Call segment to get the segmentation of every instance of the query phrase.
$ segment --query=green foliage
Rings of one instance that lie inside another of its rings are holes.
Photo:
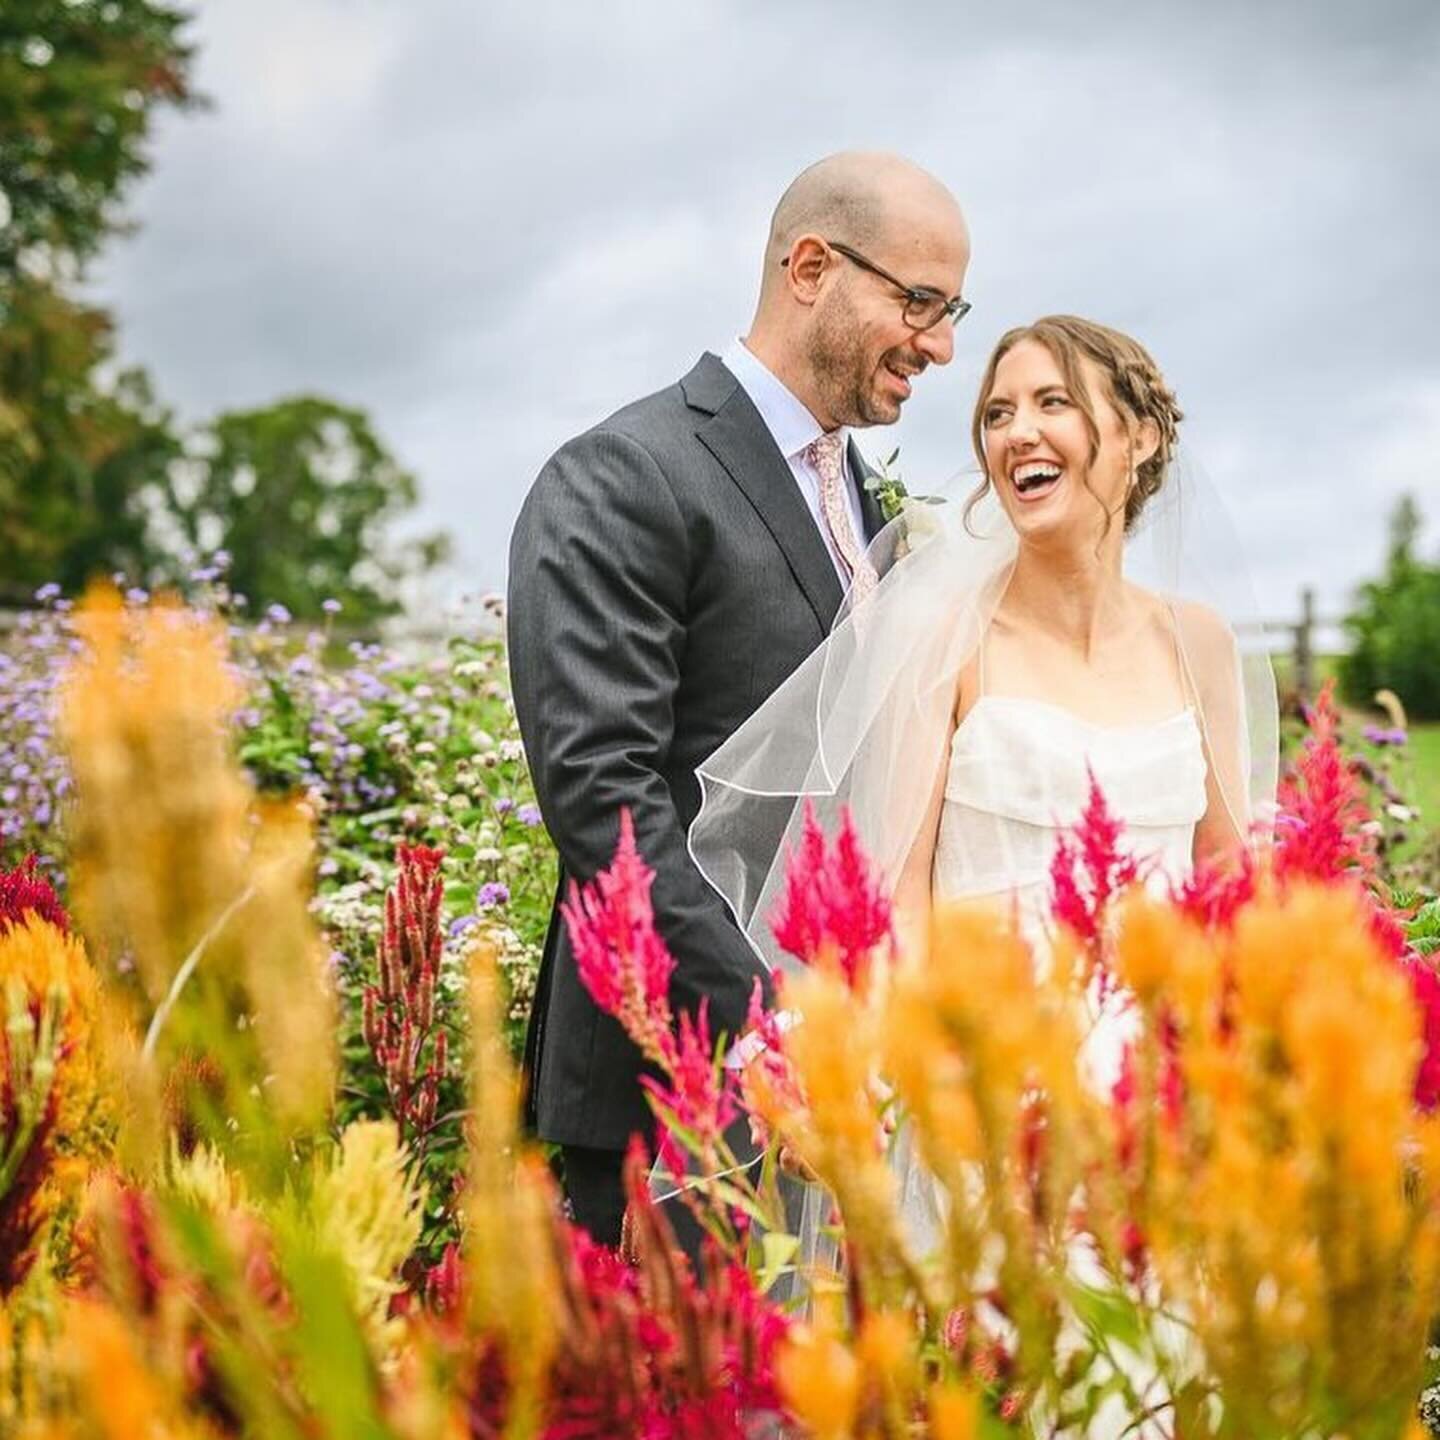
[[[321,398],[297,396],[260,409],[223,414],[193,448],[198,456],[172,472],[167,485],[170,506],[197,553],[220,545],[229,555],[231,588],[256,600],[284,605],[295,617],[319,618],[325,598],[339,600],[350,618],[362,620],[398,609],[396,582],[410,570],[428,568],[446,555],[446,542],[437,536],[411,545],[406,552],[386,553],[383,533],[388,521],[417,502],[416,482],[382,446],[365,414]]]
[[[395,610],[397,579],[443,558],[446,542],[434,537],[393,552],[383,546],[383,526],[415,502],[415,482],[386,452],[363,413],[307,397],[218,418],[210,429],[182,437],[139,369],[113,376],[113,324],[105,312],[70,298],[67,288],[122,221],[119,207],[129,184],[149,169],[148,143],[157,106],[193,107],[186,11],[149,0],[6,0],[0,10],[0,546],[7,560],[0,581],[0,605],[20,605],[43,584],[56,581],[73,594],[96,574],[121,571],[139,585],[174,584],[205,551],[229,549],[244,593],[259,606],[280,602],[298,616],[317,615],[322,598],[339,598],[357,622]]]
[[[25,261],[34,255],[50,262],[87,260],[119,222],[115,207],[126,184],[148,169],[146,146],[156,105],[193,105],[188,78],[192,51],[180,36],[188,17],[179,8],[138,0],[7,0],[0,10],[0,218],[0,284],[0,326],[9,322],[3,307]]]
[[[1440,603],[1440,565],[1425,562],[1414,554],[1420,519],[1413,499],[1402,500],[1391,520],[1391,546],[1383,577],[1360,587],[1355,607],[1344,623],[1351,638],[1351,651],[1339,661],[1339,674],[1343,696],[1353,704],[1368,705],[1379,689],[1396,691],[1412,719],[1440,719]]]
[[[104,312],[73,302],[51,286],[22,278],[10,291],[7,321],[0,329],[0,544],[7,558],[0,584],[0,603],[23,604],[41,584],[55,581],[74,593],[97,574],[120,570],[141,579],[153,575],[162,560],[150,537],[143,502],[147,487],[156,487],[181,450],[165,412],[156,404],[144,372],[130,369],[111,381],[98,378],[114,357],[110,319]]]

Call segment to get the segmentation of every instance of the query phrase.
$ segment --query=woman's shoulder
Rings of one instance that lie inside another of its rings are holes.
[[[1163,594],[1132,583],[1130,587],[1135,602],[1146,609],[1152,617],[1164,624],[1175,626],[1187,643],[1218,651],[1234,648],[1236,641],[1234,629],[1220,612],[1202,602]]]

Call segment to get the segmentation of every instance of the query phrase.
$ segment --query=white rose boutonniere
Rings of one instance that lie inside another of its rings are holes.
[[[900,452],[898,448],[865,477],[864,489],[875,496],[884,520],[887,524],[898,516],[907,504],[938,504],[938,497],[922,496],[911,496],[894,468]]]

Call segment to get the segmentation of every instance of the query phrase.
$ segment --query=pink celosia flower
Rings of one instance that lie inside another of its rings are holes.
[[[641,1084],[662,1116],[657,1136],[658,1154],[672,1176],[686,1173],[686,1156],[673,1126],[690,1133],[706,1154],[713,1151],[738,1113],[734,1073],[717,1062],[708,1029],[708,997],[702,1000],[695,1020],[688,1012],[681,1012],[678,1036],[663,1035],[668,1082],[642,1075]]]
[[[799,847],[787,859],[785,891],[770,922],[779,947],[808,965],[832,950],[847,983],[854,989],[866,982],[871,954],[882,942],[894,940],[891,902],[881,889],[862,850],[849,808],[843,809],[841,827],[832,852],[812,808],[807,801]]]
[[[561,905],[581,980],[598,1007],[620,1021],[629,1036],[652,1062],[663,1065],[673,1026],[667,991],[675,963],[656,928],[650,894],[655,874],[638,853],[631,814],[627,808],[621,812],[619,841],[612,864],[584,887],[571,883],[569,899]]]
[[[1375,866],[1375,841],[1363,828],[1369,817],[1360,783],[1342,754],[1338,736],[1339,717],[1334,704],[1332,682],[1327,682],[1307,716],[1310,732],[1292,769],[1282,778],[1277,795],[1279,810],[1276,831],[1274,870],[1281,879],[1304,877],[1325,882],[1356,871],[1368,876]]]
[[[1239,911],[1254,898],[1256,877],[1254,862],[1250,851],[1241,851],[1238,863],[1220,864],[1207,860],[1200,861],[1182,884],[1171,888],[1171,900],[1185,913],[1206,929],[1230,929]]]
[[[1085,946],[1092,970],[1100,979],[1102,1000],[1114,983],[1102,954],[1108,908],[1113,898],[1140,879],[1140,869],[1134,857],[1119,848],[1124,823],[1111,814],[1096,778],[1091,771],[1088,801],[1080,818],[1069,834],[1060,836],[1051,864],[1051,914],[1058,924],[1070,930]]]
[[[1440,978],[1425,957],[1413,956],[1405,963],[1415,1000],[1423,1015],[1424,1054],[1416,1077],[1415,1102],[1420,1109],[1429,1114],[1440,1104]]]
[[[779,1011],[768,1009],[764,1003],[762,986],[757,978],[753,987],[743,1037],[732,1052],[729,1062],[740,1066],[740,1083],[750,1114],[751,1137],[762,1150],[769,1144],[769,1133],[752,1098],[756,1089],[763,1090],[770,1106],[786,1112],[806,1109],[803,1087],[784,1046],[784,1030]],[[779,987],[783,991],[783,977],[778,977]]]

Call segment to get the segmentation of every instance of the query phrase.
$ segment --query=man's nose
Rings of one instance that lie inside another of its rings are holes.
[[[916,336],[915,346],[932,364],[943,365],[948,364],[954,354],[954,332],[953,323],[947,318],[942,318],[938,323]]]

